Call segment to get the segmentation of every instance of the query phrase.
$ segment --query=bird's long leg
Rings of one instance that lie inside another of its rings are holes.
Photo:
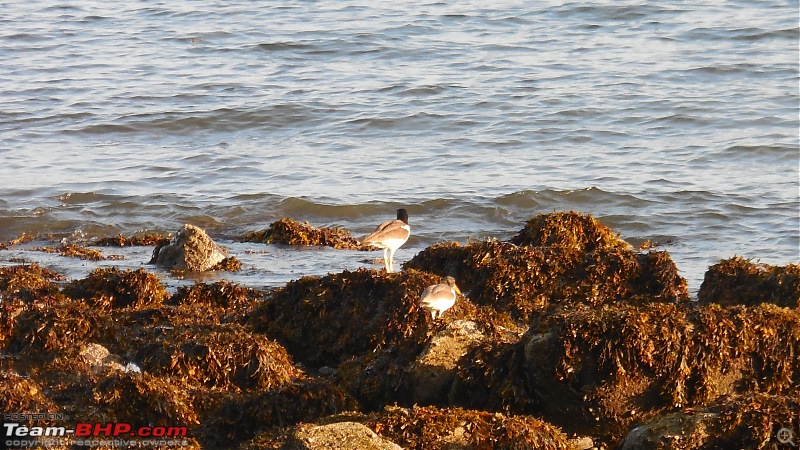
[[[389,263],[388,251],[389,249],[388,248],[384,248],[384,260],[385,268],[387,273],[391,273],[391,267]]]
[[[388,261],[389,267],[390,269],[387,271],[391,273],[393,270],[393,255],[395,251],[395,249],[391,248],[393,249],[389,249],[389,263]]]

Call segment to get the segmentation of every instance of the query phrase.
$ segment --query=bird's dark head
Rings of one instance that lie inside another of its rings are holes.
[[[402,208],[397,210],[397,220],[400,220],[406,224],[408,224],[408,214],[406,210],[407,209]]]
[[[444,279],[445,284],[446,284],[455,290],[458,295],[463,295],[462,293],[456,284],[454,277],[450,276],[446,276]]]

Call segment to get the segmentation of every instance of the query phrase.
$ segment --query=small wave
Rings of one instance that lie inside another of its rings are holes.
[[[11,41],[32,42],[39,42],[48,40],[52,39],[49,36],[37,34],[27,33],[14,33],[8,35],[0,36],[0,39]]]
[[[527,190],[505,195],[497,198],[496,202],[507,207],[526,210],[537,209],[543,212],[550,212],[554,210],[569,209],[574,209],[580,212],[585,212],[596,209],[596,205],[602,205],[606,208],[626,207],[631,208],[641,208],[651,203],[651,201],[631,194],[622,194],[610,192],[596,187],[590,187],[585,189],[569,190],[556,190],[548,189],[540,191]]]
[[[742,145],[738,144],[727,147],[724,151],[724,157],[729,158],[743,159],[758,158],[772,158],[793,160],[797,160],[798,150],[798,146],[778,145],[779,144],[767,145]]]
[[[58,196],[56,199],[64,205],[73,205],[102,202],[113,202],[117,200],[119,196],[103,194],[95,192],[67,192]]]
[[[418,129],[424,129],[424,126],[433,124],[440,125],[439,121],[443,118],[448,116],[442,114],[426,113],[422,112],[393,118],[371,117],[354,119],[346,121],[346,123],[355,125],[362,129],[390,130],[397,129],[405,130]]]
[[[315,49],[315,46],[307,43],[291,42],[273,42],[269,43],[262,43],[255,46],[256,49],[271,52],[296,51],[301,50],[303,51]]]
[[[90,124],[77,129],[66,130],[64,134],[111,134],[150,133],[161,135],[166,132],[170,134],[189,134],[201,131],[231,132],[252,129],[277,129],[299,125],[305,126],[313,122],[318,113],[316,108],[295,104],[278,104],[250,110],[244,109],[220,108],[208,111],[148,113],[128,115],[117,119],[118,123]]]
[[[703,40],[713,40],[728,39],[738,41],[754,42],[773,39],[792,39],[796,41],[800,34],[797,28],[786,28],[774,30],[767,30],[753,27],[733,29],[727,28],[716,28],[698,27],[690,30],[684,34],[683,38],[688,41]]]

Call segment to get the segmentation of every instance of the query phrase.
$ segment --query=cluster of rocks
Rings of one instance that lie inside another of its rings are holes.
[[[734,258],[710,267],[696,302],[690,301],[686,284],[666,251],[638,252],[590,216],[569,212],[535,216],[508,242],[441,243],[421,251],[396,274],[363,269],[295,280],[272,292],[261,292],[224,281],[185,287],[170,295],[156,276],[144,270],[97,269],[83,279],[66,282],[61,275],[34,264],[0,268],[0,407],[5,411],[61,412],[80,422],[127,422],[133,425],[187,427],[186,446],[200,448],[408,448],[653,449],[765,448],[774,444],[779,429],[800,430],[800,266],[772,267]],[[171,243],[160,242],[154,260],[191,270],[207,270],[227,256],[188,225]],[[454,275],[466,296],[436,321],[419,305],[419,293],[446,275]],[[186,243],[203,241],[206,252],[187,251]],[[302,226],[303,239],[315,233]]]

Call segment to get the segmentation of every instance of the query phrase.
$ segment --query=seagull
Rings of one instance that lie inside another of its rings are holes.
[[[433,320],[436,320],[437,314],[440,318],[444,311],[452,307],[456,301],[457,295],[463,295],[455,283],[455,279],[451,276],[444,277],[444,283],[430,286],[426,288],[422,293],[420,303],[423,308],[431,312]]]
[[[397,209],[397,219],[385,222],[378,226],[375,231],[367,236],[362,240],[362,244],[372,247],[380,248],[384,248],[384,261],[387,273],[392,273],[393,259],[394,252],[405,243],[410,235],[410,228],[408,224],[408,215],[406,209]]]

